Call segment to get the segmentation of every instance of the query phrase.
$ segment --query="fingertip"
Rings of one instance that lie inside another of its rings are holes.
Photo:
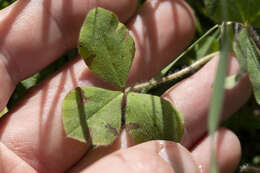
[[[225,128],[221,128],[218,133],[217,142],[217,151],[218,163],[220,170],[221,173],[229,173],[234,172],[238,165],[241,157],[241,145],[239,140],[237,136],[231,131]],[[223,141],[220,140],[224,139],[223,140]],[[224,154],[227,153],[229,154]]]
[[[197,72],[191,76],[180,82],[175,85],[164,93],[163,97],[167,98],[176,108],[180,110],[184,118],[185,131],[183,139],[181,143],[188,148],[198,140],[202,135],[206,133],[207,127],[208,112],[210,104],[210,101],[213,85],[215,78],[215,74],[218,63],[218,58],[214,57],[210,62],[205,65]],[[245,74],[236,85],[233,89],[226,89],[221,120],[223,120],[229,117],[243,105],[248,99],[251,93],[251,85],[249,81],[248,76]],[[229,75],[238,74],[240,71],[239,65],[235,57],[231,56],[229,60],[228,67],[228,71]]]
[[[231,131],[227,129],[223,128],[221,128],[216,132],[215,139],[216,150],[217,156],[217,160],[219,171],[221,173],[229,173],[234,172],[240,160],[241,154],[241,148],[240,143],[236,135]],[[208,136],[206,137],[200,141],[200,143],[195,146],[192,151],[192,154],[197,163],[199,164],[202,171],[203,172],[210,172],[210,168],[211,146],[211,138]]]

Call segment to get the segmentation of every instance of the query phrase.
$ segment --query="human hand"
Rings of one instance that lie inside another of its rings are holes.
[[[99,172],[104,171],[109,172],[174,172],[181,172],[182,167],[187,172],[196,172],[200,164],[203,172],[209,172],[209,160],[210,150],[209,139],[206,135],[207,123],[207,114],[217,58],[215,58],[194,75],[170,89],[162,96],[169,100],[182,112],[185,122],[185,134],[181,143],[185,147],[171,142],[153,141],[127,148],[133,145],[129,136],[123,132],[120,138],[111,146],[92,149],[84,156],[90,145],[85,144],[66,137],[62,124],[61,107],[65,95],[73,88],[80,86],[94,86],[110,88],[108,84],[91,73],[81,59],[77,58],[50,78],[31,90],[23,100],[0,121],[0,148],[1,154],[0,167],[1,173],[18,172],[46,172],[50,173],[65,172]],[[156,74],[185,48],[194,35],[194,26],[192,13],[186,4],[181,0],[149,0],[136,15],[136,0],[95,0],[84,1],[76,0],[63,0],[25,1],[21,0],[0,12],[0,48],[0,73],[2,84],[0,95],[0,108],[4,107],[14,88],[16,83],[38,71],[54,60],[61,56],[66,50],[76,47],[80,27],[88,10],[96,5],[104,7],[117,13],[121,21],[127,24],[135,41],[137,50],[128,83],[128,85],[148,79]],[[221,172],[232,172],[237,164],[240,156],[240,147],[239,142],[232,132],[221,128],[217,133],[217,147],[218,161]],[[227,91],[223,114],[225,118],[238,109],[247,99],[250,93],[250,85],[247,78],[243,78],[235,88]],[[236,73],[239,69],[236,59],[232,58],[229,64],[230,73]],[[108,154],[120,148],[125,148],[114,153]],[[168,163],[160,157],[168,158]]]

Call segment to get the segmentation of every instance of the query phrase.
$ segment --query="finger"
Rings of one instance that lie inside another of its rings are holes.
[[[217,67],[217,63],[218,59],[214,58],[199,71],[192,76],[181,82],[167,91],[163,96],[165,98],[172,102],[182,113],[184,117],[184,125],[185,127],[184,136],[181,143],[185,146],[189,148],[200,138],[206,133],[207,129],[207,123],[208,111],[210,103],[210,98],[212,90],[212,86],[214,81],[215,73]],[[239,107],[244,104],[249,97],[251,92],[251,86],[247,76],[245,74],[242,78],[234,88],[225,91],[225,99],[223,105],[224,106],[223,111],[222,120],[225,119],[233,113],[238,110]],[[229,74],[236,74],[240,71],[238,63],[236,58],[232,57],[229,61]]]
[[[180,165],[187,170],[182,170],[174,171],[179,172],[189,172],[196,171],[198,167],[202,173],[206,173],[210,172],[210,156],[211,152],[210,137],[206,136],[191,150],[193,158],[198,165],[196,165],[193,168],[194,163],[189,162],[190,160],[183,159],[183,154],[178,154],[181,153],[170,147],[166,148],[167,157],[162,158],[169,161],[170,165]],[[111,154],[119,148],[125,148],[133,144],[131,137],[124,131],[122,132],[120,137],[112,146],[102,147],[98,147],[88,152],[88,153],[74,168],[69,171],[71,173],[78,172],[89,169],[97,172],[105,166],[108,167],[107,165],[113,165],[113,160],[111,163]],[[215,138],[218,165],[221,173],[228,173],[233,172],[237,165],[239,161],[240,157],[240,144],[236,136],[230,131],[223,128],[218,130]],[[154,152],[153,149],[154,144],[158,144],[159,143],[150,142],[140,145],[131,148],[139,148],[143,151],[147,151],[146,157],[152,157],[150,153]],[[117,168],[110,167],[114,172],[121,171],[128,171],[123,168],[128,167],[128,163],[124,163],[116,164]],[[153,166],[151,161],[146,161],[148,165],[146,166]],[[104,156],[110,154],[109,159],[103,159]],[[170,146],[173,144],[170,142],[163,143]],[[154,172],[157,172],[158,170],[154,168]],[[121,150],[125,156],[124,150]],[[232,150],[230,150],[230,146],[232,146]],[[136,163],[140,163],[137,160]],[[125,155],[128,157],[130,155]],[[143,148],[141,147],[146,146]]]
[[[138,81],[138,82],[149,79],[157,74],[164,67],[170,63],[176,56],[180,54],[183,49],[187,46],[193,37],[195,31],[194,22],[194,17],[191,10],[187,4],[182,0],[149,0],[140,10],[138,15],[134,19],[130,21],[129,28],[131,33],[134,37],[135,42],[136,46],[136,56],[141,58],[134,58],[133,66],[130,73],[128,84],[132,84]]]
[[[220,173],[230,173],[235,172],[236,167],[237,167],[240,160],[241,152],[241,148],[240,143],[238,139],[235,134],[228,130],[224,128],[222,128],[216,132],[215,141],[216,148],[217,162],[219,170]],[[211,140],[209,136],[207,136],[193,149],[192,153],[193,157],[195,160],[200,166],[201,171],[204,173],[210,173],[210,167],[211,147]],[[231,148],[232,145],[232,150]]]
[[[107,173],[119,173],[123,172],[128,173],[186,173],[200,173],[198,166],[195,162],[190,153],[183,147],[179,144],[171,142],[159,141],[150,141],[130,148],[118,151],[103,158],[86,168],[81,167],[79,166],[68,172],[73,173],[82,171],[84,173],[90,173],[103,172],[105,167]]]
[[[88,150],[88,145],[79,142],[66,137],[63,129],[61,113],[62,102],[66,94],[73,88],[80,86],[89,86],[108,87],[108,85],[93,75],[86,67],[85,63],[81,60],[77,59],[64,68],[58,73],[40,85],[33,89],[19,105],[0,123],[1,142],[5,145],[39,172],[62,172],[74,164]],[[158,69],[154,68],[153,61],[158,62],[159,61],[163,63],[172,59],[175,52],[169,50],[167,56],[150,56],[154,59],[146,59],[147,63],[140,65],[141,59],[151,57],[147,55],[152,55],[154,50],[159,51],[163,51],[169,48],[177,50],[183,49],[186,45],[178,44],[174,44],[175,38],[163,38],[182,34],[184,39],[192,39],[183,35],[191,35],[194,28],[190,10],[183,1],[173,1],[169,0],[157,1],[148,1],[141,13],[137,15],[129,25],[130,29],[137,32],[132,32],[135,40],[147,40],[144,42],[136,42],[139,53],[136,54],[135,59],[134,66],[138,65],[137,71],[132,70],[132,76],[136,73],[140,73],[142,77],[136,76],[136,80],[132,77],[132,83],[133,82],[150,77],[147,70],[154,74]],[[146,28],[146,33],[151,33],[142,37],[137,28],[145,28],[146,20],[150,20],[150,17],[141,18],[148,15],[156,17],[156,34],[158,37],[159,48],[149,49],[140,49],[148,45],[152,45],[154,40],[148,38],[153,36],[155,29],[151,26]],[[166,22],[163,20],[157,20],[164,18],[168,20],[169,27],[163,29],[159,28],[161,22]],[[184,30],[186,34],[180,29],[172,29],[175,28],[184,28],[188,22],[192,28]],[[187,22],[180,22],[176,24],[175,20],[179,21],[184,20]],[[140,22],[140,19],[144,20],[137,25],[136,22]],[[156,9],[154,6],[156,3]],[[168,33],[167,35],[162,33]]]
[[[10,96],[17,82],[35,73],[65,53],[66,51],[76,47],[80,28],[85,16],[90,9],[96,6],[100,6],[115,12],[124,23],[135,13],[137,0],[101,0],[83,0],[47,0],[41,1],[33,0],[29,1],[19,0],[9,7],[1,11],[0,12],[0,31],[1,35],[0,40],[0,75],[3,82],[2,90],[0,92],[0,110],[3,108]]]

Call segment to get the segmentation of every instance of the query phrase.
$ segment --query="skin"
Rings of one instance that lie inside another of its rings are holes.
[[[86,153],[89,148],[89,144],[82,143],[66,137],[62,124],[61,105],[66,94],[72,89],[78,86],[94,86],[106,88],[113,88],[110,85],[98,78],[88,70],[84,62],[78,57],[44,82],[30,90],[25,98],[0,121],[0,173],[36,172],[41,173],[77,172],[92,173],[103,172],[105,167],[108,173],[124,172],[145,173],[170,172],[209,172],[210,158],[210,141],[207,135],[207,114],[218,58],[216,57],[195,74],[169,89],[162,97],[167,99],[182,112],[185,122],[185,134],[180,144],[167,141],[152,141],[133,146],[132,139],[124,130],[116,142],[111,146],[95,148]],[[149,79],[175,58],[190,42],[195,31],[193,15],[191,9],[181,0],[149,0],[140,10],[136,11],[136,0],[84,0],[49,0],[39,1],[35,0],[27,1],[19,0],[0,12],[0,79],[2,83],[0,94],[0,109],[4,108],[17,83],[27,77],[35,73],[59,57],[66,51],[76,46],[80,27],[87,12],[96,5],[106,8],[115,12],[128,27],[136,43],[136,50],[135,59],[128,80],[128,85]],[[240,159],[240,144],[236,136],[227,129],[221,128],[216,132],[215,141],[217,152],[218,164],[222,173],[229,173],[234,171]],[[240,82],[232,89],[226,91],[225,104],[223,111],[223,120],[229,116],[245,103],[251,93],[251,87],[248,79],[245,75]],[[239,66],[234,57],[230,57],[229,74],[233,74],[239,72]]]

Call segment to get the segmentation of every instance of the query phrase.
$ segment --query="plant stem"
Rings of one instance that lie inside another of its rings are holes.
[[[200,67],[205,64],[211,59],[219,54],[219,52],[215,52],[213,53],[208,55],[200,59],[188,67],[185,68],[175,73],[168,75],[170,76],[162,77],[161,79],[157,80],[153,80],[139,84],[136,85],[132,87],[127,88],[125,92],[133,91],[138,92],[143,89],[155,86],[159,84],[174,80],[187,74],[194,70],[198,69]]]
[[[241,172],[251,172],[260,173],[260,168],[259,167],[255,167],[247,165],[243,165],[240,169]]]

